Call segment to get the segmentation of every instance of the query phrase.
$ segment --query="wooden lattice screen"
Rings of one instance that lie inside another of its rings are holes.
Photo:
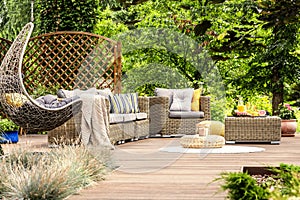
[[[91,87],[102,88],[109,88],[116,93],[120,93],[121,89],[121,44],[108,38],[93,34],[84,32],[55,32],[41,35],[30,39],[25,54],[23,62],[24,85],[30,94],[45,92],[53,93],[56,90],[61,88],[66,89],[73,89],[77,88],[86,89]],[[10,41],[0,40],[1,56],[1,62],[7,50]],[[1,44],[6,42],[6,46]]]

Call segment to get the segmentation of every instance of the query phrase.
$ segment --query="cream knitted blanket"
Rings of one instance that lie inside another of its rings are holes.
[[[105,148],[114,149],[114,147],[111,143],[108,136],[109,132],[109,122],[107,110],[104,96],[98,95],[97,96],[93,89],[83,92],[74,93],[79,96],[83,102],[82,107],[82,115],[81,119],[75,119],[77,120],[81,120],[81,131],[80,131],[83,144],[88,147],[99,148]]]

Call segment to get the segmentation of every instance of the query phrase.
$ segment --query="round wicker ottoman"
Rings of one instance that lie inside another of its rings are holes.
[[[180,144],[185,148],[220,148],[224,146],[225,142],[225,141],[224,137],[218,135],[214,135],[200,136],[196,134],[197,135],[186,135],[180,138]]]
[[[211,120],[212,121],[203,121],[198,124],[207,125],[209,125],[209,134],[212,135],[219,135],[224,137],[225,133],[225,127],[224,123],[223,123],[219,121],[215,121]]]

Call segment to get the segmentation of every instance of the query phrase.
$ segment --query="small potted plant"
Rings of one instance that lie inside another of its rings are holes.
[[[281,119],[281,135],[284,136],[292,137],[295,136],[296,131],[297,127],[297,120],[295,114],[295,112],[289,104],[284,104],[279,107],[279,116]]]
[[[14,123],[14,122],[9,119],[5,118],[0,120],[0,143],[16,143],[18,142],[18,138],[19,126]]]

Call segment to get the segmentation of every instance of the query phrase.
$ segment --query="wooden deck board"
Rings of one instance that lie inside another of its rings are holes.
[[[224,199],[226,195],[224,192],[218,192],[220,188],[219,182],[211,182],[219,176],[221,172],[230,171],[240,171],[242,166],[262,166],[270,165],[275,166],[281,163],[286,163],[300,165],[300,136],[296,134],[296,137],[283,137],[280,145],[260,144],[235,144],[238,145],[262,147],[267,151],[256,153],[228,154],[209,154],[205,156],[201,156],[197,154],[182,154],[179,156],[173,156],[169,153],[158,152],[158,149],[179,139],[177,138],[151,138],[127,143],[117,146],[118,150],[126,152],[121,163],[115,163],[129,166],[115,170],[107,176],[105,180],[87,188],[82,190],[77,194],[70,196],[68,200],[120,200],[141,200],[145,199],[149,200],[153,199],[164,200],[191,200],[195,199],[206,200],[210,199],[215,200]],[[23,143],[31,143],[33,148],[47,148],[47,136],[21,136],[20,145]],[[7,144],[4,149],[10,148]]]

